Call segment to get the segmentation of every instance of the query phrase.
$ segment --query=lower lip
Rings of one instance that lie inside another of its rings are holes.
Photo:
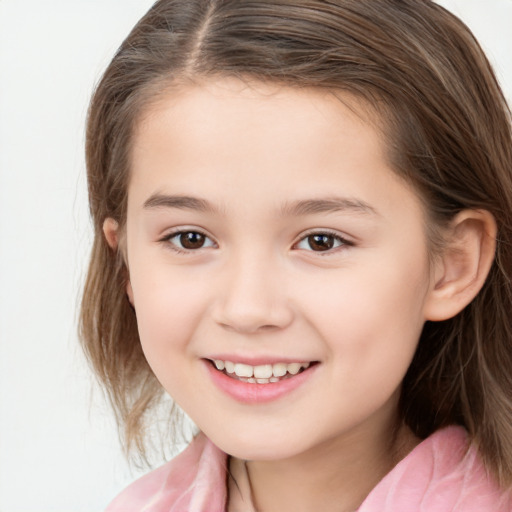
[[[318,364],[313,365],[296,375],[279,381],[274,383],[262,384],[244,382],[228,376],[224,373],[214,368],[210,361],[205,361],[206,366],[212,380],[219,389],[239,402],[250,404],[262,403],[274,401],[292,392],[300,386],[313,375]]]

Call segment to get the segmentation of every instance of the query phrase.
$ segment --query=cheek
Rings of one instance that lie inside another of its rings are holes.
[[[361,265],[361,269],[356,268],[344,269],[342,275],[332,276],[321,286],[315,282],[316,294],[312,286],[302,294],[307,298],[302,308],[319,330],[327,345],[332,357],[347,365],[347,371],[353,371],[349,368],[357,358],[358,367],[378,368],[382,360],[391,365],[394,361],[407,366],[415,350],[424,322],[423,307],[428,288],[428,264],[424,258],[420,258],[413,264],[405,259],[401,262],[397,261],[392,265]]]
[[[192,286],[190,282],[179,275],[172,272],[157,274],[145,269],[131,278],[134,297],[134,304],[142,347],[151,366],[158,366],[158,361],[164,361],[168,364],[173,362],[177,353],[184,354],[191,345],[196,328],[204,314],[208,303],[207,289]]]

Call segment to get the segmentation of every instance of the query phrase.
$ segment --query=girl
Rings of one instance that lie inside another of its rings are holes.
[[[429,0],[254,0],[159,0],[132,31],[109,66],[92,99],[87,130],[87,157],[90,203],[96,235],[82,304],[81,331],[86,352],[108,391],[129,445],[144,451],[144,425],[165,389],[193,420],[201,432],[177,458],[133,484],[111,503],[107,511],[198,512],[300,511],[475,512],[512,510],[508,492],[512,483],[512,318],[512,140],[509,110],[485,56],[464,24]]]

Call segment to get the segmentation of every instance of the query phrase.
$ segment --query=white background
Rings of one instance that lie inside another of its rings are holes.
[[[85,111],[92,88],[117,47],[137,20],[151,6],[152,0],[0,0],[0,512],[100,512],[118,491],[139,474],[123,460],[111,415],[83,359],[76,338],[77,304],[91,237],[87,210],[83,151]],[[461,16],[475,32],[495,65],[508,98],[512,96],[512,0],[444,0],[443,4]]]

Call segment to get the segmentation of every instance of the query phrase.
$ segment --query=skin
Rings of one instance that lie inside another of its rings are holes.
[[[363,111],[353,98],[315,90],[299,90],[232,80],[220,80],[175,91],[154,104],[139,124],[134,140],[126,229],[122,241],[130,276],[126,291],[136,311],[142,346],[150,365],[163,386],[211,440],[231,456],[246,460],[254,501],[259,511],[355,510],[370,490],[418,441],[405,427],[398,430],[397,406],[402,380],[413,357],[424,321],[448,318],[464,307],[479,290],[492,260],[493,246],[486,236],[495,226],[486,212],[464,212],[454,221],[452,246],[468,251],[449,251],[431,265],[425,233],[426,216],[415,192],[390,169],[377,125],[356,112]],[[275,401],[253,404],[241,403],[214,386],[205,361],[221,354],[234,361],[258,358],[317,363],[302,385]],[[203,247],[182,249],[178,232],[199,232],[206,236]],[[113,248],[120,242],[116,222],[107,218],[104,233]],[[307,236],[324,234],[331,250],[319,250]],[[175,201],[186,196],[204,201]]]

